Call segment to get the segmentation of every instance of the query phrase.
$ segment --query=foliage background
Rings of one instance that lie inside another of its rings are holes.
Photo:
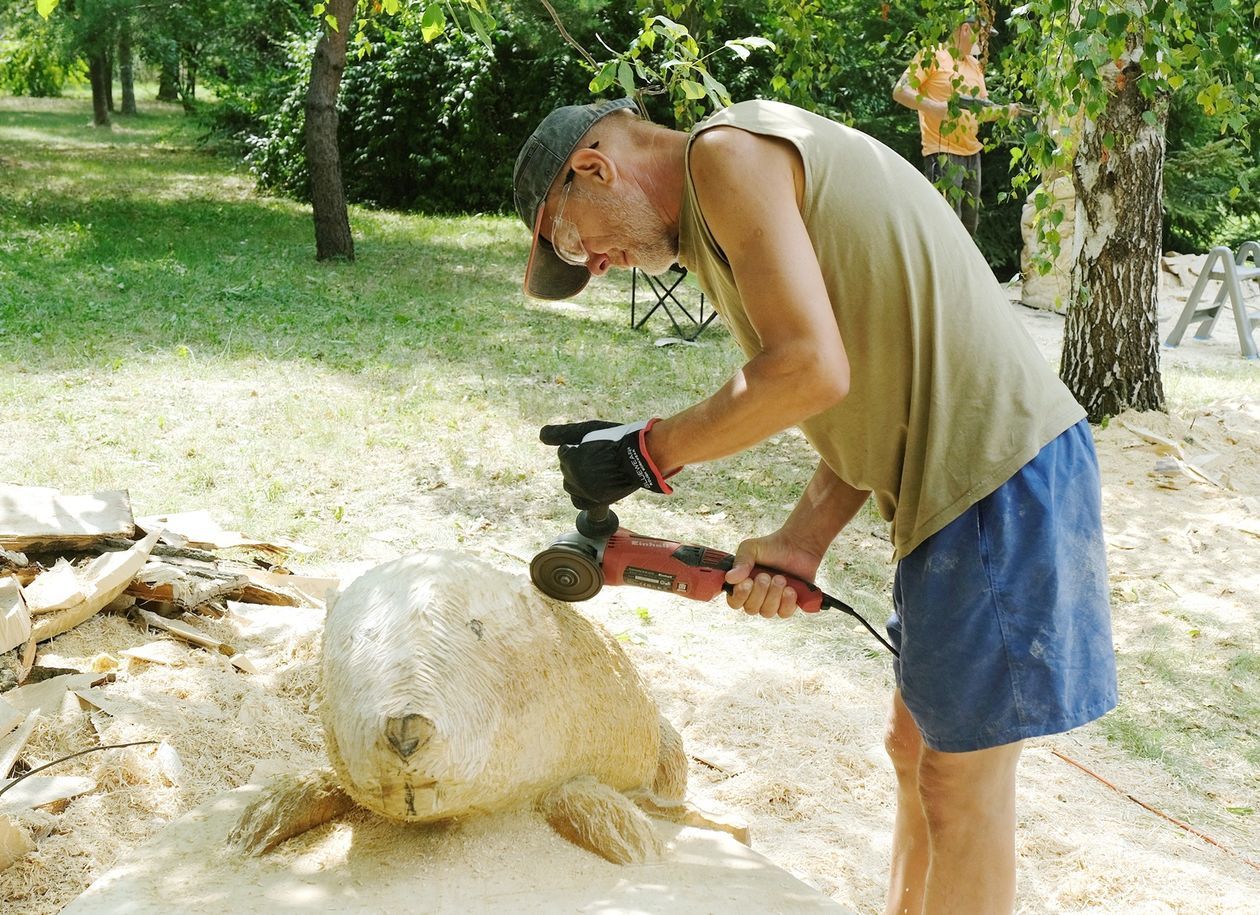
[[[508,212],[512,162],[528,131],[555,105],[590,98],[591,69],[563,38],[540,0],[507,0],[491,5],[497,20],[489,48],[456,27],[431,44],[423,41],[422,4],[406,5],[393,15],[376,3],[356,27],[340,100],[342,160],[347,193],[351,202],[435,214]],[[552,5],[574,40],[601,62],[632,45],[650,15],[666,15],[685,25],[705,49],[718,49],[705,63],[734,99],[777,98],[843,121],[876,137],[912,161],[919,161],[916,117],[891,100],[891,87],[917,48],[931,41],[958,10],[952,0],[889,0],[875,5],[853,0],[752,0],[748,2],[658,0],[636,7],[604,0],[557,0]],[[79,10],[104,7],[138,16],[137,45],[144,64],[196,72],[201,97],[185,91],[183,101],[203,122],[207,138],[239,155],[264,189],[303,200],[308,194],[304,144],[304,101],[318,21],[306,0],[183,0],[151,9],[139,0],[77,0]],[[1260,235],[1260,105],[1252,105],[1244,128],[1223,136],[1197,105],[1199,68],[1186,67],[1187,86],[1174,97],[1168,130],[1164,247],[1189,252]],[[81,32],[70,15],[40,20],[29,0],[0,0],[0,88],[26,95],[56,95],[62,86],[82,78]],[[1013,191],[1010,169],[1026,123],[985,128],[983,212],[978,244],[1002,278],[1018,269],[1023,191]],[[1254,30],[1234,26],[1257,21],[1241,0],[1183,0],[1200,29],[1222,31],[1216,41],[1240,48],[1229,77],[1237,84],[1260,75],[1260,47]],[[999,30],[988,45],[990,95],[1003,100],[1021,98],[1013,39],[1029,8],[992,4]],[[751,35],[768,37],[777,47],[742,58],[722,49],[724,41]],[[648,98],[649,114],[661,123],[674,124],[674,113],[664,98]]]

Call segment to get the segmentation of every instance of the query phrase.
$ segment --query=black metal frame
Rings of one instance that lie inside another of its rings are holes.
[[[687,270],[675,264],[660,277],[645,273],[643,277],[656,297],[656,301],[641,318],[636,318],[637,300],[637,289],[639,272],[636,267],[632,271],[631,328],[637,330],[659,309],[663,309],[679,336],[688,342],[694,341],[717,316],[717,312],[711,309],[706,318],[705,311],[705,297],[701,290],[698,315],[694,315],[676,296],[675,291],[687,276]],[[670,305],[671,301],[690,322],[693,329],[690,335],[682,328]]]

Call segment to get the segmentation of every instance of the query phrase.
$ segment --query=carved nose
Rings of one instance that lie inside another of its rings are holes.
[[[405,761],[432,738],[436,730],[431,720],[419,714],[412,714],[400,717],[388,719],[385,726],[385,733],[390,744],[398,756]]]

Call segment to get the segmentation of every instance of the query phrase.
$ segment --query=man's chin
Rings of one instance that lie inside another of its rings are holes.
[[[677,262],[677,251],[671,254],[661,253],[654,257],[644,257],[642,261],[634,264],[638,269],[652,276],[659,276],[667,272]]]

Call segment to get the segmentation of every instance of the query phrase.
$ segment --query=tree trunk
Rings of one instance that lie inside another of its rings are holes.
[[[103,73],[105,92],[109,112],[114,112],[117,110],[115,106],[113,90],[113,75],[114,61],[112,56],[107,49],[103,54],[104,67]]]
[[[1060,375],[1095,424],[1126,409],[1165,410],[1165,401],[1159,365],[1157,293],[1162,220],[1161,198],[1168,98],[1145,99],[1139,91],[1140,67],[1129,63],[1116,73],[1106,108],[1096,121],[1084,123],[1072,173],[1076,192],[1076,259]]]
[[[326,28],[316,47],[307,97],[305,133],[318,260],[335,258],[354,259],[354,250],[342,178],[338,141],[338,117],[336,107],[340,84],[346,61],[347,33],[352,22],[356,4],[355,0],[332,0],[327,8],[338,24],[338,29]]]
[[[182,75],[179,84],[179,96],[186,113],[191,113],[195,110],[199,49],[192,45],[185,45],[181,50],[181,71]]]
[[[159,85],[157,96],[157,101],[174,102],[179,100],[178,79],[178,64],[164,62],[160,68]]]
[[[118,51],[119,73],[122,91],[122,115],[135,115],[137,112],[134,87],[134,64],[132,48],[131,22],[129,17],[124,16],[120,24]]]
[[[112,127],[109,113],[109,107],[106,87],[105,72],[107,68],[106,55],[99,51],[92,51],[88,54],[89,76],[92,91],[93,113],[93,125],[99,127]]]

